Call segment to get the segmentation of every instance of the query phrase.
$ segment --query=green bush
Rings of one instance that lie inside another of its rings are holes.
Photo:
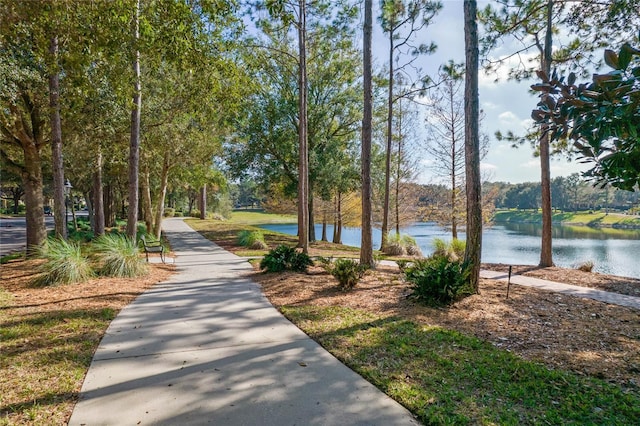
[[[176,210],[174,208],[170,208],[168,207],[164,209],[163,213],[164,217],[174,217],[175,215]]]
[[[308,266],[312,265],[312,261],[307,254],[297,252],[295,248],[279,245],[264,256],[260,264],[260,268],[265,270],[268,272],[281,272],[287,270],[302,272],[307,270]]]
[[[238,244],[244,247],[247,247],[256,250],[263,250],[268,248],[268,247],[264,240],[264,235],[259,231],[242,230],[238,235]]]
[[[365,266],[352,259],[339,258],[329,264],[330,266],[325,269],[339,281],[339,288],[344,291],[347,291],[353,289],[364,275],[367,269]]]
[[[44,286],[73,283],[85,281],[94,276],[89,259],[82,252],[79,243],[56,238],[49,238],[45,242],[37,251],[38,256],[46,260],[38,268],[38,272],[42,273],[36,279],[35,284]]]
[[[412,284],[413,293],[412,296],[422,302],[431,305],[446,305],[463,297],[474,293],[469,283],[469,269],[466,263],[459,260],[452,260],[445,256],[440,255],[436,255],[426,259],[418,259],[404,269],[404,279]]]
[[[144,260],[139,254],[139,249],[136,243],[124,235],[110,234],[105,234],[97,239],[92,246],[92,250],[97,263],[99,264],[98,270],[101,275],[116,277],[135,277],[145,275],[148,271],[148,266]]]

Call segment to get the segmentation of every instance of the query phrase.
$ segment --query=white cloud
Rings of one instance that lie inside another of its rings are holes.
[[[494,165],[495,164],[481,162],[480,167],[481,171],[494,171],[498,169],[498,166]]]

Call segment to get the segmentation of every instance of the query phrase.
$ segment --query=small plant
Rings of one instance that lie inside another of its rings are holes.
[[[297,252],[294,248],[283,245],[280,245],[266,254],[260,263],[260,268],[264,269],[268,272],[281,272],[286,270],[290,270],[300,272],[305,272],[309,266],[313,264],[310,258],[307,254]]]
[[[402,256],[406,255],[417,256],[422,256],[421,251],[414,238],[413,238],[408,235],[403,235],[395,233],[389,233],[387,236],[387,242],[384,251],[385,254],[393,256]]]
[[[340,290],[347,291],[353,289],[364,275],[367,269],[365,266],[352,259],[338,258],[333,262],[328,272],[338,280]]]
[[[454,239],[450,242],[447,242],[439,238],[435,238],[432,243],[434,250],[432,257],[445,257],[452,261],[456,261],[464,257],[466,242],[462,240]]]
[[[401,272],[404,272],[408,266],[410,266],[413,262],[410,260],[397,260],[396,262]]]
[[[37,251],[38,256],[46,260],[38,268],[38,272],[42,273],[36,280],[34,284],[44,286],[73,283],[85,281],[94,276],[88,257],[84,256],[78,243],[56,238],[49,238]]]
[[[173,208],[170,208],[168,207],[164,209],[163,213],[164,217],[174,217],[176,212],[177,211]]]
[[[148,266],[140,256],[137,244],[127,237],[123,235],[111,234],[105,234],[97,239],[93,245],[93,252],[99,266],[98,270],[101,275],[116,277],[135,277],[145,275],[148,271]]]
[[[447,256],[436,255],[426,259],[416,260],[412,265],[405,268],[404,273],[405,279],[409,282],[413,284],[413,292],[412,296],[425,303],[432,305],[445,305],[457,300],[466,295],[474,294],[468,282],[469,270],[466,264],[459,260],[450,260]]]
[[[264,250],[268,249],[268,247],[264,240],[264,235],[259,231],[254,231],[244,230],[239,233],[238,237],[238,241],[239,245],[255,250]]]
[[[593,261],[587,261],[578,265],[577,269],[584,272],[592,272],[595,265]]]

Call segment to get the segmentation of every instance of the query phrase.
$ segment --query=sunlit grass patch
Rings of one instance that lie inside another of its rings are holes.
[[[640,394],[625,392],[619,387],[597,379],[585,378],[569,372],[551,370],[537,363],[526,361],[485,341],[451,330],[423,325],[393,317],[381,317],[351,309],[336,307],[283,307],[282,312],[301,328],[349,366],[411,410],[426,424],[633,424],[640,416]]]
[[[73,404],[79,390],[78,386],[90,365],[93,354],[104,330],[115,316],[114,309],[77,309],[79,310],[54,311],[20,315],[8,315],[0,310],[0,339],[2,343],[0,354],[0,369],[4,378],[0,382],[0,425],[21,424],[65,424],[69,407]]]

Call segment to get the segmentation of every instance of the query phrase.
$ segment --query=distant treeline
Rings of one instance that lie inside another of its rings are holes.
[[[570,212],[594,210],[608,210],[636,214],[640,214],[640,191],[633,192],[621,190],[608,186],[604,188],[594,187],[591,182],[584,181],[577,173],[566,177],[557,177],[553,179],[551,184],[552,198],[552,205],[554,209]],[[541,208],[541,190],[539,182],[528,182],[515,184],[502,182],[484,182],[483,187],[483,202],[493,206],[498,209],[507,209],[536,210]],[[423,206],[434,205],[444,206],[448,204],[451,190],[443,185],[432,185],[421,185],[421,191],[419,204]],[[459,192],[464,192],[462,187]]]

